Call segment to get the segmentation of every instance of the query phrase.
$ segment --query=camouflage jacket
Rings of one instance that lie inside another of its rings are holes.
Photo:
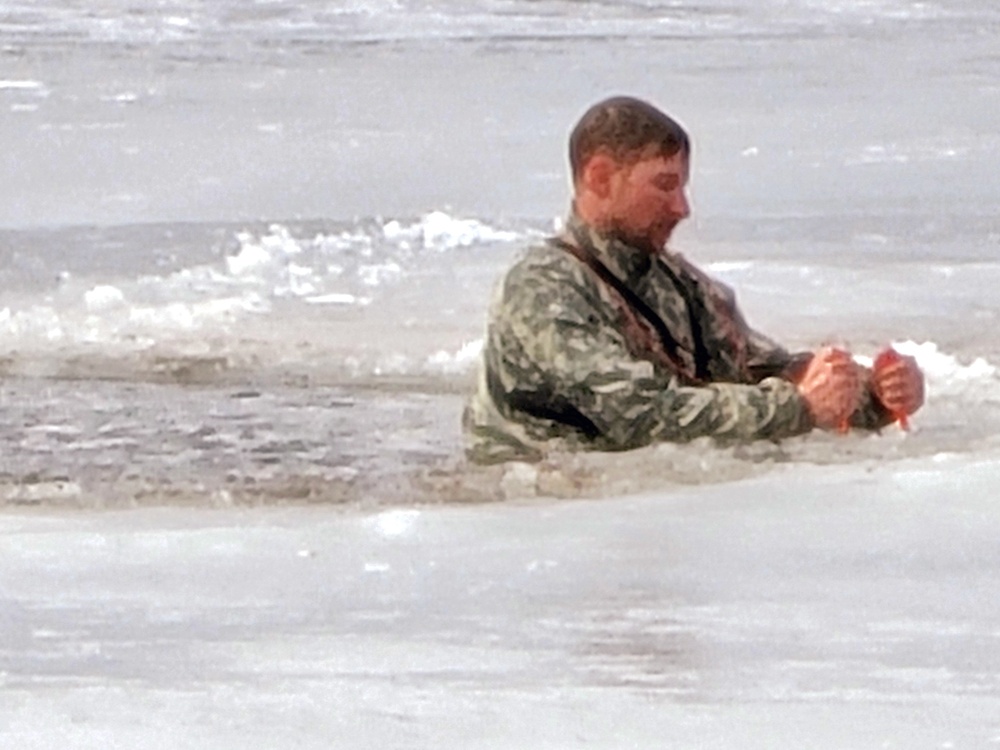
[[[530,249],[503,277],[492,301],[477,388],[463,415],[469,458],[484,463],[512,460],[539,460],[547,448],[625,450],[658,441],[684,441],[703,436],[741,441],[797,435],[813,428],[810,415],[795,386],[782,376],[811,355],[792,354],[745,324],[730,288],[708,277],[678,255],[665,252],[655,256],[602,236],[571,216],[564,234]],[[870,393],[851,421],[854,426],[878,427],[889,420]]]

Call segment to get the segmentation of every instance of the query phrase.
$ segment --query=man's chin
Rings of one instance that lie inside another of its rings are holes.
[[[661,227],[651,234],[650,245],[656,248],[656,252],[665,249],[678,223],[674,222],[667,226]]]
[[[664,225],[652,228],[647,232],[641,235],[624,231],[617,227],[612,230],[612,235],[618,239],[635,248],[644,250],[652,254],[657,254],[663,250],[670,238],[677,223],[673,222],[668,226]]]

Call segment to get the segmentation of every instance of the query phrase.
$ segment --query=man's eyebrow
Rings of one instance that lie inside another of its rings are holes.
[[[659,184],[678,184],[682,181],[680,175],[672,172],[668,172],[666,173],[659,173],[653,177],[653,181]]]

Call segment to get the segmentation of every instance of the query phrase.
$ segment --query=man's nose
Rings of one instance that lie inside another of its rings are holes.
[[[681,219],[685,219],[689,217],[691,212],[690,205],[686,191],[680,190],[675,192],[671,205],[671,209],[674,215]]]

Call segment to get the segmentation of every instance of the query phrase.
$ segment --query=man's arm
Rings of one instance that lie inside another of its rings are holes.
[[[631,354],[614,318],[614,309],[602,296],[596,283],[575,260],[563,254],[520,266],[507,278],[500,301],[501,313],[494,322],[491,345],[498,349],[502,385],[509,391],[526,388],[556,393],[565,398],[597,428],[596,445],[608,449],[632,448],[659,440],[682,441],[704,436],[745,441],[757,438],[779,438],[808,431],[813,425],[810,413],[794,384],[782,378],[768,377],[755,384],[714,384],[701,387],[681,386],[674,376]]]
[[[753,381],[770,376],[781,377],[797,385],[801,382],[814,356],[813,351],[790,353],[773,340],[748,326],[734,304],[734,309],[738,324],[746,330],[747,350],[747,368]],[[882,403],[876,394],[877,389],[870,371],[859,366],[859,379],[862,384],[858,405],[847,421],[851,427],[873,430],[883,427],[893,420],[892,414]]]

